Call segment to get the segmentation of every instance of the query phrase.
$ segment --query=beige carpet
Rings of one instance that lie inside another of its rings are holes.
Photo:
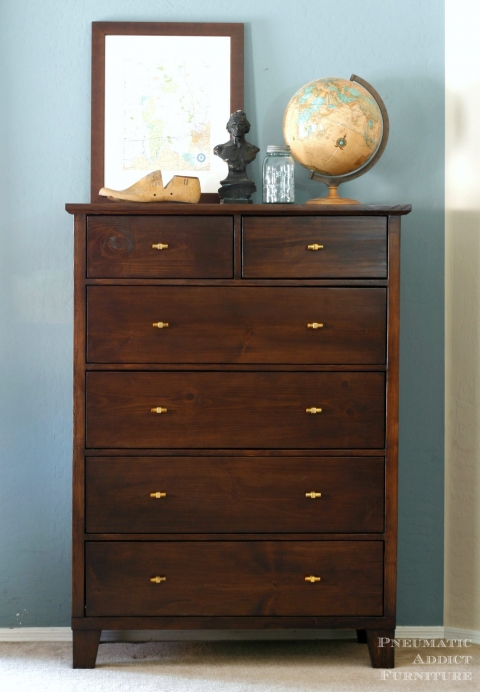
[[[96,670],[71,670],[71,645],[64,643],[0,643],[0,692],[151,692],[265,692],[316,691],[341,692],[355,690],[447,691],[480,689],[480,644],[466,649],[397,649],[397,666],[394,671],[375,670],[369,667],[367,647],[350,641],[322,641],[271,642],[186,642],[176,643],[154,642],[139,644],[100,644]],[[429,655],[455,656],[468,654],[473,660],[467,664],[412,664],[418,653],[424,660]],[[437,680],[406,680],[409,674],[437,673]],[[451,680],[452,673],[473,675],[473,680]],[[381,678],[390,674],[389,680]]]

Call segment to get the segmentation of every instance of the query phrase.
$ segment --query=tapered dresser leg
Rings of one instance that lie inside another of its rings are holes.
[[[73,668],[78,669],[89,669],[95,667],[96,659],[100,640],[101,630],[73,630]]]
[[[394,639],[395,633],[395,629],[383,630],[374,630],[366,629],[367,642],[371,661],[372,668],[394,668],[394,648],[392,640]]]
[[[367,642],[366,630],[362,629],[358,630],[357,628],[356,632],[357,636],[357,643],[366,644]]]

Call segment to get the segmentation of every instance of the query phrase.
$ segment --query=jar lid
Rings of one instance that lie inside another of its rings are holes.
[[[267,153],[280,152],[290,153],[290,146],[286,145],[268,145],[267,148]]]

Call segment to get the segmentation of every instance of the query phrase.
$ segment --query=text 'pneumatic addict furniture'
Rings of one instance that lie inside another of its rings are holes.
[[[75,284],[73,610],[74,667],[94,667],[101,629],[356,629],[360,641],[368,641],[373,666],[393,666],[393,648],[377,647],[377,636],[394,636],[396,583],[399,290],[400,217],[411,207],[351,206],[201,205],[98,203],[66,206],[75,217]]]

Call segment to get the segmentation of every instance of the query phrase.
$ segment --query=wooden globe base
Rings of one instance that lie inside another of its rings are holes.
[[[327,197],[323,198],[318,198],[312,199],[307,201],[307,204],[318,204],[357,205],[361,203],[356,200],[348,198],[343,198],[339,197],[338,192],[338,186],[332,185],[328,185],[328,193]]]

